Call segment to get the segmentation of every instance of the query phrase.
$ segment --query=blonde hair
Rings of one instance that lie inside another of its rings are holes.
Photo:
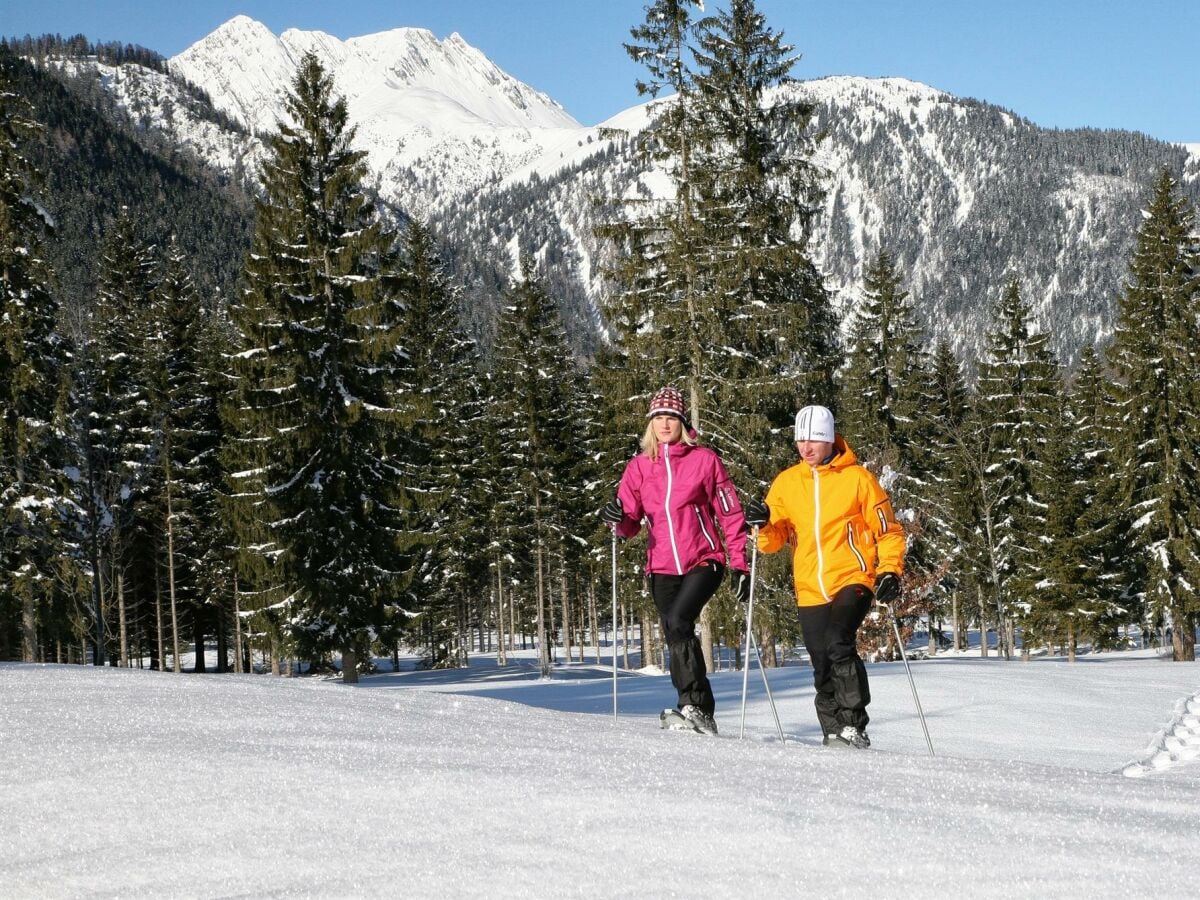
[[[659,441],[653,427],[653,418],[647,424],[640,444],[642,452],[650,459],[656,461],[658,457]],[[682,426],[681,442],[690,446],[695,446],[699,444],[698,436],[690,428],[689,424],[680,419]]]

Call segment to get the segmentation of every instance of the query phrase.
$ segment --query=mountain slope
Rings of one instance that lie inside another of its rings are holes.
[[[286,116],[282,98],[304,53],[313,52],[333,77],[336,91],[346,97],[357,132],[356,147],[365,151],[382,198],[408,210],[428,209],[447,195],[472,191],[496,175],[535,158],[562,140],[562,133],[580,131],[580,125],[556,102],[509,76],[456,34],[441,42],[425,29],[403,28],[343,41],[326,34],[290,29],[278,37],[257,21],[239,15],[168,62],[172,73],[205,89],[216,107],[259,134],[272,132]]]
[[[1184,149],[1133,132],[1043,129],[998,106],[958,98],[908,80],[838,77],[798,83],[777,91],[775,100],[802,99],[816,104],[815,127],[828,133],[814,160],[825,172],[826,200],[812,244],[816,260],[846,313],[858,302],[863,268],[881,248],[888,248],[901,266],[932,338],[945,338],[968,359],[983,347],[990,306],[1010,276],[1018,277],[1042,328],[1051,330],[1054,348],[1069,362],[1084,344],[1103,340],[1111,329],[1116,301],[1150,184],[1164,166],[1179,176],[1193,202],[1200,202],[1200,161]],[[573,273],[564,306],[603,318],[603,286],[596,273],[606,251],[591,235],[596,224],[592,198],[633,192],[662,196],[666,179],[635,164],[620,142],[602,139],[600,127],[587,131],[572,157],[556,159],[545,157],[493,187],[445,208],[438,223],[463,248],[459,260],[485,296],[490,277],[473,261],[460,258],[479,248],[502,248],[518,239],[528,251],[562,257]],[[641,107],[610,122],[636,132],[647,118]]]
[[[642,171],[623,139],[609,137],[606,127],[637,133],[647,122],[648,106],[635,107],[594,128],[581,128],[551,100],[506,75],[456,36],[440,41],[421,29],[401,29],[343,41],[318,32],[288,31],[278,37],[252,19],[237,17],[169,62],[172,76],[131,65],[96,69],[103,85],[144,129],[199,155],[230,181],[253,173],[263,145],[249,130],[270,130],[282,114],[282,96],[302,52],[317,52],[346,96],[374,186],[387,206],[431,221],[448,248],[456,273],[467,286],[463,312],[476,336],[487,337],[502,284],[514,273],[518,249],[533,251],[546,265],[579,354],[587,358],[602,339],[607,286],[601,276],[607,252],[595,239],[595,198],[632,191],[659,196],[669,187],[661,172]],[[1107,337],[1150,182],[1164,167],[1179,176],[1191,200],[1200,204],[1200,157],[1193,146],[1170,145],[1133,132],[1042,129],[1010,111],[899,78],[873,79],[845,76],[797,83],[778,90],[776,99],[799,98],[817,104],[817,126],[828,134],[815,160],[826,171],[826,202],[811,247],[841,310],[848,313],[858,301],[863,268],[882,247],[898,260],[932,339],[945,338],[969,360],[983,348],[990,307],[1008,278],[1015,275],[1059,354],[1069,363],[1083,346]],[[211,96],[213,109],[199,110],[184,77]],[[220,125],[222,115],[244,124],[246,130]]]
[[[140,238],[158,244],[173,235],[192,266],[192,274],[203,295],[232,294],[249,241],[252,215],[248,198],[164,134],[147,132],[131,106],[123,105],[113,86],[116,80],[141,85],[153,83],[149,76],[162,76],[140,65],[123,66],[106,78],[94,59],[85,65],[53,64],[49,72],[13,56],[0,46],[0,63],[6,70],[16,91],[32,104],[35,119],[46,127],[34,142],[23,149],[43,177],[37,194],[56,225],[45,247],[57,276],[55,291],[74,311],[86,306],[92,296],[99,249],[108,225],[124,206],[130,208]]]

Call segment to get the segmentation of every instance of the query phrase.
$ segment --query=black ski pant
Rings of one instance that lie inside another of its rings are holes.
[[[814,669],[815,703],[818,719],[824,734],[833,734],[850,724],[864,731],[870,719],[865,708],[871,702],[865,665],[856,650],[856,633],[873,601],[873,593],[863,585],[850,585],[838,592],[828,604],[798,607],[803,639]]]
[[[715,701],[707,675],[701,644],[695,633],[695,624],[704,607],[719,587],[724,571],[724,565],[709,561],[683,575],[651,574],[651,589],[653,598],[661,618],[663,630],[669,652],[669,665],[672,682],[678,694],[678,708],[694,704],[712,717],[715,710]]]

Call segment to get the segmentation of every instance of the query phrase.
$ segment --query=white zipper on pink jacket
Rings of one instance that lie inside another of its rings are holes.
[[[670,462],[670,444],[663,444],[663,456],[666,469],[667,478],[665,511],[671,548],[678,575],[685,574],[681,563],[675,534],[674,523],[670,512],[673,483],[673,474]]]

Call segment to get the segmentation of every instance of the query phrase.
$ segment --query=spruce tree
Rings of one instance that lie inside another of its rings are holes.
[[[558,308],[529,256],[522,257],[520,277],[509,286],[500,318],[493,362],[495,394],[489,403],[489,419],[498,436],[500,459],[497,473],[505,486],[499,507],[504,513],[508,548],[518,569],[526,569],[536,607],[540,667],[544,675],[550,673],[552,636],[549,630],[551,576],[566,554],[571,537],[564,514],[579,508],[574,496],[583,487],[577,480],[583,453],[576,435],[580,427],[567,413],[578,406],[579,377],[568,347]]]
[[[259,442],[247,455],[258,465],[233,473],[260,518],[261,526],[245,528],[239,538],[250,545],[269,535],[277,576],[287,591],[286,614],[302,650],[317,659],[340,651],[345,681],[356,682],[358,662],[367,658],[373,640],[397,614],[392,601],[403,591],[411,574],[401,563],[418,539],[408,526],[413,500],[404,487],[400,457],[409,423],[405,398],[401,395],[403,355],[399,342],[400,318],[395,296],[393,240],[364,191],[364,153],[352,150],[346,100],[334,97],[332,81],[313,54],[304,55],[285,104],[290,120],[272,140],[263,173],[264,198],[258,205],[258,223],[245,271],[246,295],[232,311],[244,348],[234,359],[240,394],[230,422],[242,441]]]
[[[1200,390],[1196,374],[1200,369],[1200,331],[1195,310],[1200,299],[1200,248],[1195,229],[1195,215],[1170,174],[1164,171],[1156,183],[1130,260],[1128,281],[1119,298],[1119,319],[1108,357],[1116,371],[1121,389],[1121,441],[1115,452],[1122,474],[1122,500],[1134,519],[1127,539],[1137,555],[1136,592],[1172,630],[1173,656],[1178,662],[1195,659],[1195,631],[1200,615],[1200,521],[1196,508],[1200,491]]]
[[[1097,354],[1091,347],[1085,348],[1058,420],[1050,424],[1047,461],[1054,476],[1048,483],[1044,498],[1047,504],[1044,579],[1038,591],[1025,625],[1034,632],[1029,638],[1058,642],[1074,660],[1079,639],[1090,639],[1096,647],[1107,648],[1116,645],[1116,627],[1129,619],[1120,588],[1121,536],[1128,524],[1118,501],[1119,481],[1112,463],[1111,434],[1107,424],[1111,419],[1111,400]]]
[[[41,660],[48,640],[69,638],[67,624],[54,616],[55,570],[66,553],[65,531],[68,509],[64,431],[68,347],[56,328],[57,306],[51,292],[52,275],[42,247],[50,229],[32,194],[38,175],[19,149],[39,127],[28,104],[10,89],[4,66],[0,66],[0,659],[11,655],[7,622],[19,622],[20,658],[27,661]]]
[[[218,408],[220,386],[215,383],[217,354],[214,313],[201,301],[178,245],[173,240],[167,250],[152,307],[156,319],[151,330],[155,345],[149,378],[151,426],[156,452],[156,493],[154,532],[162,546],[167,623],[170,630],[170,648],[175,670],[179,671],[181,609],[190,608],[196,642],[202,644],[210,626],[216,629],[219,646],[224,647],[227,571],[219,545],[226,539],[217,519],[216,492],[220,478],[217,455],[221,430]],[[162,665],[166,659],[161,648],[157,655]],[[202,658],[197,659],[197,670],[204,670]],[[213,609],[220,613],[209,623]],[[224,668],[224,653],[217,666]]]
[[[1028,610],[1043,577],[1046,506],[1043,498],[1048,481],[1057,476],[1047,468],[1047,435],[1050,423],[1057,420],[1061,383],[1057,365],[1048,348],[1048,335],[1033,328],[1031,309],[1022,296],[1016,278],[1009,281],[993,310],[993,324],[977,385],[979,426],[985,434],[979,443],[984,450],[979,471],[981,495],[991,498],[985,544],[988,561],[988,580],[1001,614],[1006,654],[1013,650],[1007,634],[1011,616]]]
[[[843,404],[838,429],[848,438],[861,462],[876,473],[888,493],[908,536],[904,603],[892,607],[899,615],[930,614],[932,628],[931,594],[947,567],[947,557],[939,555],[937,543],[927,540],[929,506],[943,499],[931,477],[933,458],[928,443],[930,431],[923,419],[925,413],[947,398],[940,397],[932,384],[922,331],[916,320],[914,306],[896,262],[889,252],[881,249],[864,274],[863,298],[857,307],[851,327],[850,350],[842,382]],[[882,638],[891,646],[887,622],[882,622]]]
[[[606,208],[597,231],[614,249],[606,271],[616,290],[605,311],[609,342],[599,366],[601,391],[610,405],[606,417],[616,429],[636,428],[636,416],[630,417],[626,403],[630,398],[648,399],[662,384],[680,382],[690,399],[693,427],[699,428],[702,407],[700,398],[704,329],[700,282],[706,253],[697,207],[701,175],[694,161],[698,145],[705,139],[706,123],[694,110],[695,89],[689,64],[691,39],[694,33],[693,11],[704,8],[700,0],[658,0],[646,8],[645,23],[630,30],[634,42],[624,46],[632,60],[646,67],[648,78],[637,82],[638,95],[656,98],[665,91],[670,96],[653,105],[651,122],[634,140],[635,157],[647,168],[664,170],[672,185],[672,197],[627,196],[617,199],[597,198]],[[612,466],[625,464],[620,459],[609,461]]]
[[[482,525],[482,503],[489,498],[477,492],[481,414],[478,392],[479,351],[458,324],[458,296],[440,261],[432,235],[422,223],[411,222],[404,235],[399,297],[404,301],[403,332],[407,356],[402,372],[414,420],[402,460],[406,480],[420,497],[412,525],[435,539],[413,561],[415,575],[404,607],[420,613],[406,625],[430,642],[430,661],[436,667],[466,664],[465,642],[459,632],[464,610],[471,609],[479,592],[486,592],[486,533]]]
[[[930,616],[950,617],[954,627],[953,646],[955,650],[965,649],[967,601],[973,587],[971,567],[968,563],[975,521],[969,449],[972,445],[969,428],[971,404],[960,361],[947,342],[941,341],[935,348],[930,365],[930,398],[916,419],[923,432],[928,455],[923,539],[941,575],[930,589]]]
[[[812,220],[822,194],[818,174],[810,159],[816,143],[810,126],[815,107],[788,91],[790,71],[797,58],[781,34],[772,30],[753,0],[733,0],[728,9],[699,22],[695,107],[710,130],[696,161],[702,174],[698,214],[704,225],[703,291],[704,333],[702,389],[707,429],[743,489],[767,483],[782,466],[794,460],[786,432],[798,407],[815,401],[836,408],[833,373],[840,360],[837,323],[828,295],[808,251]]]
[[[144,554],[153,551],[138,536],[144,534],[137,516],[153,492],[155,479],[148,394],[148,341],[157,265],[153,246],[138,237],[132,213],[124,208],[107,230],[103,241],[95,303],[90,311],[87,342],[79,380],[89,496],[87,502],[88,536],[92,549],[93,577],[103,609],[106,595],[105,630],[111,632],[115,624],[120,665],[129,666],[132,628],[144,613],[151,589],[141,577],[146,571]]]

